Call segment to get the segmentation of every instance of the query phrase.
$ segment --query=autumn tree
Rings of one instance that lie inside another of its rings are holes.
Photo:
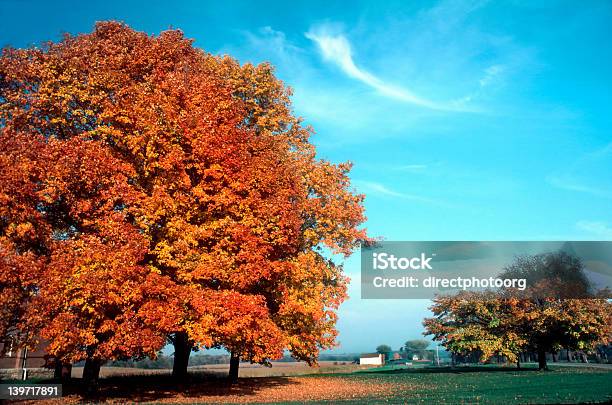
[[[39,337],[49,341],[48,352],[64,362],[86,360],[84,377],[95,383],[101,360],[152,355],[164,342],[166,336],[144,324],[144,318],[133,312],[162,284],[156,275],[149,275],[137,263],[145,255],[147,246],[143,237],[116,205],[122,199],[129,200],[130,188],[126,181],[129,168],[104,153],[100,145],[80,139],[60,140],[35,134],[24,134],[7,127],[0,134],[2,198],[8,203],[2,209],[2,259],[0,273],[8,282],[2,284],[2,297],[15,305],[7,308],[13,328],[12,337],[16,336],[25,344],[34,344]],[[160,306],[166,302],[158,296],[156,302]]]
[[[319,350],[334,345],[336,309],[345,298],[346,280],[341,269],[325,252],[348,254],[367,234],[358,227],[364,220],[361,196],[352,194],[348,177],[349,164],[336,165],[316,158],[314,147],[309,142],[310,130],[291,114],[290,91],[274,77],[270,65],[240,65],[230,57],[215,57],[198,49],[178,31],[167,31],[156,37],[137,32],[118,22],[97,23],[94,32],[26,50],[6,49],[0,61],[1,120],[13,134],[64,150],[67,157],[44,182],[32,180],[36,187],[46,191],[59,175],[59,186],[50,194],[43,191],[22,205],[47,223],[46,250],[32,254],[45,263],[30,307],[45,337],[51,339],[50,352],[66,360],[111,358],[152,353],[160,348],[159,336],[166,336],[175,346],[174,376],[185,377],[190,351],[195,348],[222,347],[232,352],[232,377],[236,377],[239,358],[265,364],[288,349],[297,358],[314,364]],[[126,321],[125,331],[136,329],[149,335],[144,345],[129,347],[112,338]],[[32,167],[42,171],[44,155],[32,161]],[[69,219],[57,225],[50,219],[58,215]],[[29,282],[17,280],[26,296]],[[72,313],[68,320],[57,316],[63,310]],[[75,277],[89,284],[74,287]],[[102,329],[92,338],[87,328]],[[82,350],[85,344],[104,349]],[[69,325],[77,333],[61,333]],[[48,198],[44,210],[38,202]],[[8,252],[15,253],[14,245],[7,245]]]
[[[27,332],[19,326],[31,297],[35,294],[38,280],[43,264],[41,257],[46,251],[45,241],[47,237],[48,231],[40,213],[36,208],[37,198],[34,184],[43,174],[43,168],[37,167],[34,162],[39,152],[34,144],[25,144],[3,130],[0,134],[0,340],[10,339],[18,344],[27,340]]]
[[[612,329],[611,305],[607,300],[593,296],[592,289],[584,273],[583,265],[578,258],[563,252],[556,252],[539,255],[519,257],[503,271],[501,277],[527,278],[529,287],[524,291],[506,291],[478,293],[463,293],[453,296],[444,296],[436,298],[432,307],[433,317],[425,319],[426,334],[441,342],[451,352],[461,354],[479,352],[483,361],[493,355],[499,355],[518,362],[518,354],[524,351],[538,352],[539,369],[547,369],[546,352],[555,352],[562,348],[573,350],[587,350],[599,343],[609,343]],[[581,298],[570,298],[574,294]],[[570,279],[570,285],[565,284]]]
[[[514,262],[505,268],[499,277],[508,278],[523,278],[527,280],[527,288],[523,291],[511,291],[505,292],[530,302],[529,314],[521,327],[521,332],[529,342],[528,349],[538,353],[539,369],[547,369],[546,352],[556,353],[563,348],[570,350],[588,350],[596,344],[609,342],[612,324],[609,314],[611,306],[604,298],[598,298],[599,294],[591,284],[584,271],[584,265],[580,258],[562,251],[517,257]]]
[[[562,299],[569,298],[592,298],[596,292],[591,284],[584,271],[584,265],[579,257],[561,251],[531,255],[517,256],[512,263],[504,268],[499,277],[504,278],[525,279],[527,288],[523,291],[514,289],[510,291],[512,295],[533,300],[548,298]]]
[[[510,361],[518,363],[518,354],[526,348],[528,342],[521,329],[531,303],[514,298],[503,298],[493,293],[471,293],[463,292],[454,296],[442,296],[435,298],[431,310],[434,316],[424,320],[425,334],[433,336],[434,340],[440,341],[445,348],[455,354],[466,355],[472,353],[479,353],[482,362],[495,355],[504,356]]]

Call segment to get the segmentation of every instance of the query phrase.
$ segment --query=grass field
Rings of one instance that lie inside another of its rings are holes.
[[[377,368],[339,373],[281,377],[277,376],[242,378],[237,385],[229,386],[224,379],[215,375],[200,373],[193,373],[190,383],[177,386],[171,383],[167,376],[157,374],[107,377],[101,380],[100,392],[97,396],[85,399],[81,395],[79,385],[65,387],[66,397],[51,403],[80,403],[84,401],[118,403],[132,402],[161,403],[275,403],[279,404],[302,403],[380,403],[509,404],[604,403],[612,401],[612,370],[587,367],[554,367],[549,371],[537,371],[532,365],[521,371],[511,367],[478,366],[474,367],[409,369],[405,368]]]
[[[390,402],[457,403],[493,403],[497,404],[550,403],[583,403],[612,401],[612,371],[590,368],[560,367],[541,372],[533,368],[518,370],[510,368],[481,366],[468,368],[445,369],[399,370],[380,369],[352,374],[347,378],[357,378],[363,381],[378,381],[390,384],[397,390],[384,398]]]

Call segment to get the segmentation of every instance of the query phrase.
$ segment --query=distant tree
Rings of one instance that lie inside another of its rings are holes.
[[[465,355],[478,352],[482,361],[493,355],[500,355],[518,363],[520,351],[535,351],[538,355],[539,369],[547,369],[546,352],[558,352],[562,348],[573,350],[589,350],[599,343],[609,343],[612,331],[612,304],[606,299],[597,298],[584,273],[583,266],[579,259],[564,252],[558,252],[531,256],[519,257],[502,272],[501,278],[527,278],[529,287],[524,291],[501,291],[497,293],[461,293],[455,296],[436,298],[431,309],[435,317],[424,319],[425,335],[432,335],[454,354]],[[568,297],[583,297],[577,299]]]
[[[525,317],[521,318],[517,331],[528,341],[527,350],[537,352],[539,369],[547,369],[546,352],[556,353],[563,348],[570,350],[583,350],[592,348],[596,343],[608,343],[611,324],[608,312],[611,308],[610,303],[598,298],[598,292],[593,288],[584,271],[584,266],[580,258],[563,251],[518,257],[512,264],[506,267],[500,276],[502,278],[524,278],[528,281],[526,291],[511,291],[512,295],[529,301],[529,309]]]
[[[456,355],[467,356],[477,352],[482,362],[494,355],[506,356],[510,362],[518,362],[518,354],[526,348],[528,342],[523,334],[517,333],[521,327],[528,302],[513,298],[505,299],[494,293],[468,293],[464,292],[454,296],[437,297],[431,309],[435,317],[424,319],[424,325],[426,330],[425,335],[433,335],[434,339],[441,342],[445,348]]]
[[[591,298],[596,293],[584,271],[584,266],[580,258],[562,251],[532,255],[526,255],[515,258],[514,262],[504,268],[499,278],[508,278],[525,279],[527,287],[524,291],[511,290],[511,295],[534,300],[549,298],[561,299],[570,298]]]
[[[424,339],[416,339],[412,340],[409,340],[405,342],[404,348],[407,354],[408,358],[409,358],[416,354],[422,359],[426,357],[426,351],[431,343],[431,341]]]
[[[384,344],[382,344],[378,346],[377,345],[376,352],[381,354],[385,354],[385,355],[391,352],[392,352],[392,348],[388,345]]]

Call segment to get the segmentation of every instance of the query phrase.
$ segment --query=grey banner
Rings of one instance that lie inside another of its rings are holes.
[[[0,384],[0,399],[10,400],[33,399],[41,399],[62,397],[62,384],[41,384],[19,383],[15,383],[13,384]]]
[[[586,298],[595,296],[609,298],[612,285],[612,241],[564,241],[542,242],[432,241],[415,242],[383,241],[375,244],[361,246],[361,296],[365,299],[430,299],[441,294],[447,295],[465,291],[476,291],[493,290],[524,297],[528,294],[558,295],[562,298]]]

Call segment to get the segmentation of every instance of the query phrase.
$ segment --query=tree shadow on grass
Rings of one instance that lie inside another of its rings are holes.
[[[128,402],[153,402],[159,400],[171,398],[200,398],[204,401],[222,401],[223,397],[230,395],[234,396],[247,397],[257,395],[258,391],[263,389],[296,384],[286,377],[241,378],[237,384],[230,384],[227,378],[214,375],[199,373],[189,374],[185,381],[178,382],[172,379],[170,375],[115,376],[99,379],[98,390],[94,393],[88,393],[87,388],[80,379],[73,379],[70,383],[63,383],[63,395],[77,395],[83,400],[97,402],[113,401]]]
[[[480,373],[503,372],[529,372],[538,371],[538,368],[528,367],[523,367],[519,369],[515,367],[489,366],[466,366],[452,367],[448,366],[446,367],[428,367],[416,369],[402,368],[378,370],[374,369],[356,372],[359,374],[446,374]]]

